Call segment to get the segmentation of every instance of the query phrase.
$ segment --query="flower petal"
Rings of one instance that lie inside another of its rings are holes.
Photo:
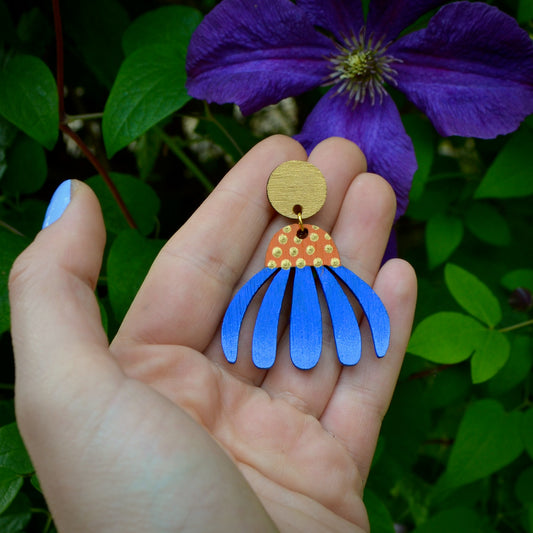
[[[332,136],[340,136],[353,141],[359,146],[367,158],[368,170],[376,173],[387,179],[394,189],[397,197],[397,217],[404,213],[408,202],[408,195],[417,165],[412,142],[406,133],[395,105],[389,95],[385,96],[381,104],[376,102],[373,106],[367,99],[353,108],[352,102],[344,95],[336,95],[334,87],[321,99],[307,119],[300,134],[296,137],[304,146],[308,152],[321,141]]]
[[[236,294],[227,309],[223,320],[221,334],[221,342],[223,350],[227,360],[231,363],[235,363],[237,359],[239,336],[243,319],[247,309],[253,298],[261,287],[271,276],[278,271],[274,269],[264,268],[246,283]]]
[[[360,361],[362,347],[361,336],[358,322],[351,304],[349,300],[335,276],[326,267],[322,266],[315,269],[321,284],[330,314],[335,343],[339,360],[342,364],[351,366],[356,364]]]
[[[385,42],[395,39],[400,33],[410,25],[418,20],[418,18],[432,9],[445,3],[446,0],[371,0],[370,2],[367,23],[368,32],[374,34],[377,39],[383,38]]]
[[[295,96],[321,84],[330,72],[330,65],[324,58],[336,50],[334,42],[317,31],[304,11],[289,0],[273,0],[254,2],[247,0],[224,0],[208,14],[192,36],[187,54],[188,91],[191,96],[211,102],[238,104],[246,115],[268,105],[275,103],[288,96]]]
[[[290,354],[293,365],[302,370],[312,369],[317,363],[320,357],[322,348],[322,315],[316,286],[311,267],[307,266],[302,268],[295,268],[293,291],[290,320]]]
[[[380,358],[384,356],[388,349],[390,341],[390,320],[386,309],[381,300],[369,285],[346,267],[340,266],[331,269],[347,286],[358,301],[365,315],[370,328],[376,354]]]
[[[264,369],[272,367],[275,361],[277,349],[278,337],[278,328],[281,310],[285,292],[290,273],[289,269],[280,269],[274,278],[266,291],[257,316],[253,334],[252,349],[252,360],[256,367]]]
[[[427,28],[413,33],[402,38],[389,49],[390,53],[404,62],[395,64],[398,86],[414,104],[424,110],[441,135],[456,135],[489,138],[514,131],[525,117],[533,111],[533,44],[527,33],[520,28],[514,19],[491,6],[480,3],[458,2],[444,7],[432,18]]]
[[[364,24],[364,18],[361,1],[357,0],[348,1],[342,0],[296,0],[296,4],[304,9],[309,15],[314,25],[325,29],[333,34],[341,41],[346,37],[353,35],[357,35]]]

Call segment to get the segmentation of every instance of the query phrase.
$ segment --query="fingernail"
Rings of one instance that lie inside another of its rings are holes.
[[[43,229],[47,227],[59,219],[69,204],[71,199],[71,180],[65,181],[57,188],[52,197],[46,212],[42,228]]]

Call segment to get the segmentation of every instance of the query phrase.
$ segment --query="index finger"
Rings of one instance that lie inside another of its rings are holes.
[[[203,351],[215,333],[234,289],[274,213],[265,194],[257,194],[258,189],[265,188],[266,178],[276,166],[287,160],[304,160],[308,157],[302,146],[288,137],[274,136],[260,143],[241,159],[226,176],[209,197],[182,228],[166,244],[156,259],[127,314],[113,344],[114,349],[133,344],[161,344],[184,345]]]

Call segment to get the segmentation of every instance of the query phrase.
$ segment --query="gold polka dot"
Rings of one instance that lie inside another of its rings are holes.
[[[299,253],[297,248],[295,247],[291,247],[289,251],[289,254],[293,257],[297,256],[298,254]]]
[[[283,259],[281,263],[281,268],[286,270],[290,268],[291,267],[291,263],[290,260],[286,259]]]
[[[312,225],[312,229],[314,230],[318,230],[320,228],[316,225]]]
[[[302,240],[303,239],[301,239],[296,236],[294,238],[294,243],[297,244],[301,244]]]
[[[311,233],[310,237],[311,241],[315,242],[319,240],[319,235],[316,233]]]
[[[328,253],[328,254],[333,252],[333,246],[328,244],[324,248],[325,252]]]
[[[272,254],[275,258],[279,258],[282,254],[282,249],[280,247],[276,247],[272,250]]]
[[[283,227],[283,232],[285,233],[289,233],[293,230],[292,229],[290,225]]]
[[[324,234],[324,239],[327,240],[331,240],[331,236],[327,233]]]
[[[277,267],[277,265],[276,261],[272,260],[271,259],[268,263],[268,268],[273,269]]]
[[[304,259],[302,258],[298,258],[296,262],[296,266],[299,268],[302,268],[306,266],[306,263]]]
[[[315,253],[315,249],[314,246],[310,245],[306,247],[306,253],[309,255],[311,255]]]
[[[278,237],[278,240],[281,245],[282,243],[282,245],[287,243],[288,241],[288,236],[283,234]]]
[[[319,267],[323,266],[323,260],[320,258],[315,258],[313,262],[313,263],[315,267]]]
[[[331,265],[332,267],[336,267],[340,266],[340,260],[337,258],[333,258],[331,261]]]

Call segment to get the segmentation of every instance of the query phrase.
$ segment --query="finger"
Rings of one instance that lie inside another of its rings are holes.
[[[288,159],[306,159],[306,154],[300,144],[287,137],[275,136],[258,144],[230,171],[211,195],[165,246],[158,256],[131,307],[112,345],[114,352],[126,358],[131,345],[154,344],[184,345],[203,351],[213,336],[246,265],[250,260],[273,214],[264,191],[268,175],[280,163]]]
[[[344,444],[357,462],[362,478],[366,481],[383,418],[388,408],[404,356],[411,330],[416,300],[416,276],[411,266],[402,260],[394,259],[386,263],[377,276],[374,287],[388,311],[391,322],[391,338],[390,345],[385,357],[379,359],[374,356],[370,331],[365,320],[362,327],[363,347],[363,359],[354,367],[345,367],[342,371],[335,389],[321,419],[322,426]]]
[[[343,205],[332,231],[332,236],[341,257],[342,264],[354,272],[371,285],[379,268],[390,233],[396,207],[394,193],[386,181],[376,175],[363,173],[354,180],[347,191]],[[290,361],[288,339],[283,343],[278,363],[266,377],[263,386],[270,394],[286,396],[306,411],[318,417],[326,406],[333,391],[342,367],[339,363],[331,326],[327,320],[329,316],[328,308],[323,308],[323,344],[321,356],[316,367],[309,371],[303,372],[295,368]]]
[[[319,144],[310,155],[309,160],[320,169],[326,180],[328,189],[326,202],[323,208],[313,217],[304,222],[316,224],[328,232],[334,224],[347,191],[355,176],[366,169],[366,161],[364,156],[357,146],[350,141],[340,138],[330,138]],[[261,292],[253,301],[246,315],[241,329],[240,342],[240,353],[235,364],[231,365],[227,363],[221,350],[219,336],[216,336],[207,353],[211,359],[224,366],[239,377],[257,385],[263,381],[266,372],[255,367],[250,355],[254,325],[257,310],[262,300]],[[247,280],[264,267],[266,251],[273,235],[277,233],[282,227],[293,221],[281,216],[276,216],[269,225],[258,247],[253,259],[243,275],[243,279]],[[280,351],[276,363],[271,371],[276,372],[276,368],[280,365],[284,353]],[[286,317],[282,316],[278,327],[282,332],[286,321]]]
[[[21,417],[32,412],[31,406],[60,394],[75,395],[77,390],[88,386],[86,366],[98,366],[98,361],[115,366],[107,356],[107,339],[101,324],[100,311],[93,292],[97,282],[105,241],[105,230],[98,201],[88,186],[72,180],[70,203],[60,218],[38,234],[34,241],[15,262],[10,275],[10,293],[12,334],[16,366],[17,408]],[[40,409],[38,415],[33,416],[34,422],[39,423],[44,410]]]

